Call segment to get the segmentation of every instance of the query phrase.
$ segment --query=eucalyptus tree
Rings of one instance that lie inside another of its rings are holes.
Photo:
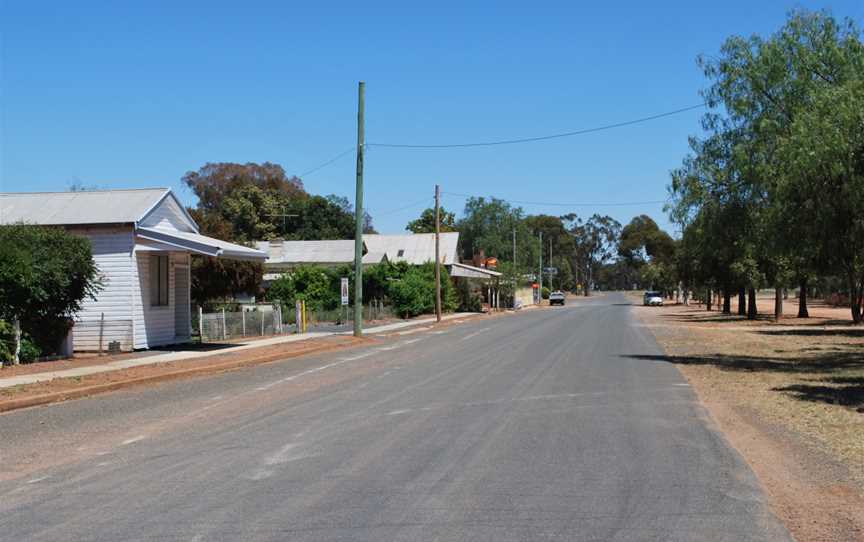
[[[808,213],[805,242],[818,245],[821,249],[820,255],[843,271],[849,290],[851,317],[856,324],[862,322],[862,305],[864,301],[864,77],[856,80],[828,89],[816,96],[809,110],[798,114],[789,136],[784,141],[783,156],[790,168],[777,189],[781,199],[794,209],[807,209]]]
[[[621,232],[621,224],[613,218],[596,214],[585,220],[581,219],[574,212],[560,217],[566,222],[568,232],[573,236],[575,243],[575,249],[573,253],[574,266],[578,272],[579,280],[584,284],[584,295],[589,296],[596,273],[600,267],[609,262],[617,253],[617,245]]]

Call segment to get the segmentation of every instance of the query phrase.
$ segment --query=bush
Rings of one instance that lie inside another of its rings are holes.
[[[35,344],[31,338],[22,335],[21,341],[21,345],[19,354],[19,358],[22,363],[27,363],[35,361],[41,354],[41,349]]]
[[[60,228],[44,227],[18,224],[9,226],[0,226],[0,317],[8,323],[19,317],[23,334],[31,339],[38,347],[34,351],[50,354],[55,352],[68,332],[71,318],[81,309],[81,303],[85,297],[94,298],[100,287],[97,268],[92,258],[91,246],[88,239],[71,234]]]
[[[404,318],[435,312],[435,295],[434,264],[428,263],[418,266],[409,267],[401,279],[392,281],[388,289],[390,299],[398,315]],[[441,273],[442,297],[442,312],[452,312],[457,306],[456,294],[447,272],[443,267]]]
[[[542,289],[541,294],[543,299],[549,299],[551,293],[549,288],[544,286]]]

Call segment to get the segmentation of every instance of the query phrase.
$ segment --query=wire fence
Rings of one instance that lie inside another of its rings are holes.
[[[216,342],[229,340],[290,334],[298,332],[296,306],[278,303],[266,304],[224,304],[220,307],[209,306],[206,312],[202,306],[192,314],[192,328],[199,336],[201,342]],[[354,315],[353,306],[343,306],[332,309],[307,309],[305,315],[306,328],[313,328],[337,330],[353,323]],[[379,300],[374,300],[363,306],[363,321],[368,322],[393,319],[397,317],[395,310]]]
[[[204,312],[199,307],[197,322],[193,322],[197,327],[201,342],[210,342],[241,338],[270,336],[294,332],[283,324],[281,305],[241,305],[238,310],[228,310],[224,308],[217,312]]]

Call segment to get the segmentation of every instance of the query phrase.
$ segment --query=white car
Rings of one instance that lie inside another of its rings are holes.
[[[643,304],[646,306],[662,306],[664,302],[663,295],[659,292],[653,291],[645,292],[643,299]]]

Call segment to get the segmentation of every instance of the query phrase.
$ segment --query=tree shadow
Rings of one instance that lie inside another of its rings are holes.
[[[776,336],[792,336],[815,337],[826,336],[849,337],[853,337],[857,338],[864,337],[864,328],[828,329],[781,329],[757,330],[756,332],[763,335]]]
[[[828,373],[840,370],[864,368],[864,358],[860,353],[850,352],[832,352],[795,361],[790,361],[785,359],[755,356],[733,356],[721,354],[681,356],[637,354],[621,356],[631,359],[658,361],[682,365],[712,365],[728,371],[807,373]]]
[[[821,382],[837,384],[833,386],[814,384],[796,384],[782,387],[772,388],[773,391],[782,392],[798,400],[844,406],[854,408],[860,412],[864,412],[864,377],[840,377],[821,379]]]
[[[794,374],[809,374],[814,376],[803,382],[772,388],[772,391],[783,393],[798,400],[848,407],[864,413],[864,376],[830,375],[834,372],[864,370],[864,355],[852,352],[827,352],[822,354],[795,361],[774,358],[750,356],[732,356],[719,354],[690,356],[648,355],[626,355],[622,357],[633,359],[664,362],[683,365],[713,365],[725,371],[754,372],[774,372]]]

